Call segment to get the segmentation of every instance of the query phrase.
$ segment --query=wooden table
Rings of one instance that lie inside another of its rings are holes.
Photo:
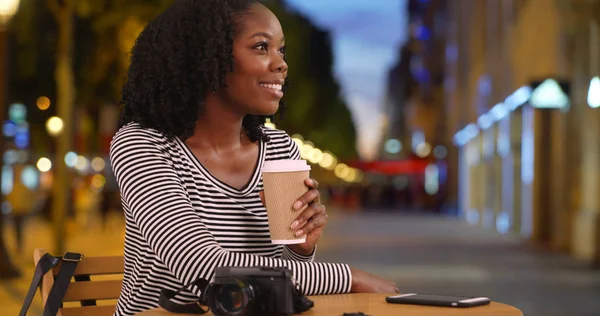
[[[361,294],[350,294],[330,295],[314,296],[308,297],[316,303],[312,309],[299,315],[306,316],[320,315],[333,316],[340,316],[344,313],[361,312],[371,316],[413,316],[451,316],[466,315],[495,316],[523,316],[522,312],[517,308],[504,304],[493,302],[488,305],[469,308],[454,308],[391,304],[384,301],[387,294],[359,293]],[[193,316],[190,314],[173,314],[159,308],[136,314],[140,316]],[[213,316],[211,312],[205,316]]]

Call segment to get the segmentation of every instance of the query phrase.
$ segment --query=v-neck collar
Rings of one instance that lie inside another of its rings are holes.
[[[204,167],[185,142],[180,139],[181,138],[176,137],[177,142],[202,175],[206,177],[218,190],[227,195],[233,197],[244,197],[251,193],[259,183],[261,178],[261,170],[265,157],[266,150],[265,149],[265,143],[259,139],[259,149],[257,162],[251,177],[244,187],[240,189],[235,188],[213,176],[208,169]]]

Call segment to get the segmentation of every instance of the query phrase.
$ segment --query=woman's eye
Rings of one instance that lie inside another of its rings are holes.
[[[285,55],[286,53],[286,47],[284,46],[280,48],[279,51],[281,54]]]
[[[260,43],[258,44],[254,47],[255,49],[264,50],[266,51],[268,47],[267,43]]]

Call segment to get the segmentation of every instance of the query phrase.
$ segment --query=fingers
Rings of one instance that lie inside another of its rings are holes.
[[[307,206],[292,224],[291,229],[296,231],[295,235],[298,236],[306,235],[316,228],[324,226],[327,224],[327,215],[325,206],[319,203],[320,201],[320,194],[317,189],[320,184],[315,180],[310,178],[305,180],[305,185],[311,189],[304,194],[294,203],[293,208],[296,210],[300,210],[306,206]]]
[[[320,200],[320,194],[318,190],[316,189],[311,189],[304,194],[294,203],[293,207],[296,211],[301,209],[312,202],[318,203]]]
[[[392,283],[392,287],[393,287],[395,293],[400,293],[400,291],[398,287],[397,286],[396,282],[390,282]]]
[[[305,180],[305,183],[309,188],[316,189],[319,187],[319,183],[314,179],[310,178]]]
[[[296,210],[300,210],[306,205],[312,202],[320,202],[320,194],[318,190],[319,183],[315,180],[310,178],[304,181],[307,186],[311,189],[307,192],[294,203],[293,208]]]
[[[302,231],[298,231],[299,235],[305,234],[313,230],[314,228],[326,225],[327,221],[326,207],[319,203],[311,203],[297,218],[292,224],[291,227],[292,230],[296,230],[302,228]]]
[[[309,233],[318,228],[323,227],[327,224],[328,219],[328,215],[324,212],[317,214],[309,219],[304,226],[300,226],[300,228],[295,234],[297,237],[301,236],[309,234]]]

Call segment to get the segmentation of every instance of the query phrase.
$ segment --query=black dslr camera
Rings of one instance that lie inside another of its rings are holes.
[[[220,267],[215,269],[214,280],[207,287],[204,297],[204,304],[209,306],[215,316],[234,315],[252,316],[256,315],[267,316],[287,316],[297,313],[301,313],[313,307],[314,303],[303,295],[298,285],[293,279],[291,270],[284,268],[254,267]]]

